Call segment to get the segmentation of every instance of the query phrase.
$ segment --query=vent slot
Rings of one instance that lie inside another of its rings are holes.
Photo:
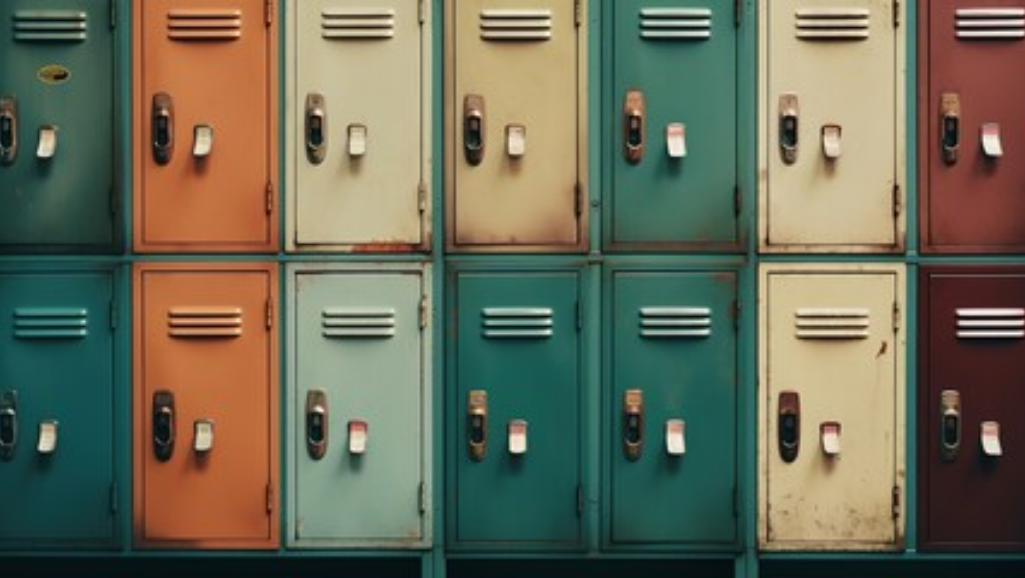
[[[869,337],[869,310],[860,308],[803,308],[797,310],[795,314],[796,335],[798,339],[864,339]]]
[[[395,336],[396,314],[394,309],[386,308],[327,308],[322,311],[322,336],[329,338],[389,338]]]
[[[711,9],[695,8],[641,8],[640,13],[640,35],[642,39],[657,40],[707,40],[711,38],[712,14]]]
[[[551,10],[543,9],[488,9],[480,11],[480,24],[481,38],[490,41],[546,41],[551,39],[552,19]]]
[[[710,308],[688,307],[646,307],[639,310],[640,327],[640,336],[646,338],[706,338],[711,336],[711,312]]]
[[[852,8],[805,8],[796,10],[796,38],[803,40],[810,40],[839,41],[852,40],[856,41],[868,39],[870,34],[870,13],[868,9]]]
[[[14,334],[17,339],[81,339],[88,336],[88,313],[86,309],[74,308],[20,308],[14,310]]]
[[[547,339],[553,336],[553,311],[549,308],[486,308],[482,310],[483,330],[483,336],[487,338],[542,339]]]
[[[388,39],[394,37],[395,21],[395,11],[391,9],[361,8],[330,8],[321,12],[322,37],[326,39],[338,39],[342,40],[353,39]]]
[[[229,307],[182,307],[171,309],[168,313],[169,336],[183,338],[234,338],[242,335],[242,309]]]
[[[20,10],[13,13],[13,36],[15,41],[26,42],[84,42],[87,38],[87,16],[85,12],[70,10]]]
[[[173,10],[168,13],[167,17],[168,37],[173,40],[186,41],[233,41],[241,38],[242,22],[242,12],[238,9],[194,9],[190,10]]]
[[[969,40],[1015,40],[1025,38],[1025,8],[980,8],[976,9],[956,9],[955,32],[957,38]]]
[[[963,308],[956,310],[957,337],[963,339],[1018,339],[1025,338],[1025,309],[1007,308]]]

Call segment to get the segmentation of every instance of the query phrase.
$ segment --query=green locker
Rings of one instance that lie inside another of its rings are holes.
[[[743,3],[702,0],[616,0],[605,13],[612,23],[612,89],[607,100],[606,119],[611,124],[606,153],[612,174],[606,240],[609,250],[666,249],[731,250],[741,242],[738,158],[741,71],[752,68],[754,62],[741,53],[741,38],[750,27],[742,22]]]
[[[456,270],[450,279],[451,343],[448,394],[450,398],[449,445],[448,538],[450,547],[484,549],[573,549],[581,543],[581,386],[579,318],[580,281],[575,270]]]
[[[289,487],[288,545],[295,547],[412,548],[428,546],[430,533],[430,423],[427,399],[430,368],[428,313],[428,270],[415,266],[367,269],[299,265],[290,267],[288,279],[289,335],[288,345]]]
[[[10,251],[74,249],[78,251],[110,251],[114,246],[117,207],[115,193],[115,112],[117,104],[114,87],[115,5],[120,0],[7,0],[0,4],[0,23],[8,33],[0,36],[0,193],[0,250]]]
[[[0,517],[0,548],[64,548],[113,546],[117,541],[114,435],[114,329],[111,318],[114,296],[114,277],[110,271],[55,269],[44,271],[0,271],[0,393],[0,487],[5,498]]]
[[[605,435],[608,443],[603,461],[610,466],[607,511],[608,540],[612,547],[645,545],[717,547],[732,547],[737,541],[737,523],[734,505],[737,470],[737,328],[735,323],[737,275],[734,271],[647,271],[612,269],[606,287],[611,289],[607,304],[610,309],[606,358],[610,371],[606,408]]]

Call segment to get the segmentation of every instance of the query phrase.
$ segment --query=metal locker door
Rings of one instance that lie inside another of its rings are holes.
[[[206,0],[141,0],[135,3],[134,180],[134,249],[139,252],[270,251],[277,247],[277,105],[277,4],[272,0],[226,0],[213,6]]]
[[[1025,57],[1025,3],[1020,0],[934,0],[920,3],[920,48],[927,73],[920,75],[919,113],[921,163],[922,201],[921,211],[923,251],[937,252],[1021,252],[1025,247],[1025,200],[1020,193],[1025,181],[1025,129],[1025,111],[1021,104],[1025,94],[1025,82],[1014,65]]]
[[[614,3],[608,17],[613,21],[613,81],[606,115],[615,136],[607,141],[607,154],[612,167],[608,245],[614,249],[677,248],[722,250],[734,248],[739,241],[738,218],[739,201],[738,164],[738,70],[754,66],[753,59],[739,55],[741,5],[703,0],[621,0]]]
[[[1021,490],[1025,481],[1025,469],[1017,453],[1025,441],[1019,410],[1025,405],[1025,396],[1020,387],[1025,379],[1025,368],[1022,363],[1025,343],[1025,271],[1020,267],[988,267],[923,267],[921,273],[921,380],[919,408],[919,488],[920,548],[935,551],[1020,551],[1025,543],[1025,503]]]
[[[294,68],[290,73],[288,164],[292,170],[288,243],[290,249],[336,247],[363,250],[393,251],[424,247],[427,237],[423,227],[429,224],[426,151],[431,143],[425,119],[430,108],[430,25],[426,3],[416,0],[374,0],[353,5],[339,0],[316,0],[289,4],[290,18],[288,48]]]
[[[585,99],[586,53],[586,3],[575,0],[455,0],[448,5],[446,98],[449,168],[446,187],[447,245],[450,249],[473,251],[531,250],[544,251],[582,250],[586,243],[583,176],[586,157]]]
[[[109,251],[113,249],[118,208],[115,202],[115,97],[113,0],[103,2],[76,0],[7,0],[0,5],[0,19],[11,32],[0,39],[0,192],[0,246],[6,251],[71,248],[75,251]]]
[[[765,550],[892,550],[902,546],[903,438],[903,337],[902,328],[903,274],[901,266],[839,266],[819,268],[763,265],[761,327],[761,407],[759,545]]]
[[[451,546],[485,548],[499,544],[548,549],[577,547],[583,536],[580,518],[581,482],[580,352],[577,316],[579,283],[577,272],[521,270],[513,272],[462,271],[453,274],[451,296],[454,301],[454,364],[453,413],[450,423],[450,463],[454,464],[448,493]]]
[[[903,246],[902,189],[903,153],[903,27],[900,3],[893,0],[767,0],[760,3],[764,54],[761,65],[762,165],[767,174],[763,181],[760,212],[761,248],[767,251],[805,250],[882,252],[899,250]]]
[[[736,491],[736,450],[737,337],[734,317],[737,293],[737,274],[728,271],[700,272],[615,270],[611,278],[611,384],[606,417],[607,461],[610,465],[610,540],[613,546],[638,544],[730,546],[738,539],[733,499]]]
[[[111,272],[63,269],[0,272],[0,317],[6,323],[0,339],[0,482],[5,498],[0,524],[0,547],[22,548],[108,546],[116,543],[117,517],[112,514],[116,480],[114,445],[114,331],[111,315],[115,289]]]
[[[277,274],[273,264],[164,264],[136,263],[134,275],[134,398],[135,458],[134,527],[137,546],[151,548],[276,548],[278,543],[278,388],[276,318]]]
[[[294,526],[288,540],[296,546],[373,546],[405,548],[423,546],[429,520],[423,443],[431,437],[423,419],[425,370],[426,295],[420,271],[350,271],[305,269],[294,270],[289,301],[296,315],[290,344],[294,382],[290,390],[292,427]]]

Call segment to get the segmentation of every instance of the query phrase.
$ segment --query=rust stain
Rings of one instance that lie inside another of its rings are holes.
[[[367,243],[363,244],[353,246],[353,253],[370,253],[374,252],[391,253],[400,253],[413,252],[417,249],[417,245],[406,243],[395,244],[385,243]]]
[[[884,340],[884,341],[881,342],[880,348],[876,355],[877,359],[885,355],[887,351],[888,347],[888,342]]]

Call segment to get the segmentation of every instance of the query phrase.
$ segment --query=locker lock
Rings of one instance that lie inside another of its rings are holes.
[[[214,429],[215,423],[213,419],[199,419],[194,421],[193,428],[194,432],[193,443],[193,449],[198,455],[203,456],[209,453],[214,448]]]
[[[37,452],[41,455],[50,455],[56,452],[58,439],[58,430],[59,424],[57,420],[51,419],[40,421],[39,428],[39,432],[37,444]]]
[[[638,90],[629,90],[626,94],[623,108],[624,154],[627,161],[632,164],[637,164],[642,160],[645,143],[645,121],[646,105],[643,93]]]
[[[12,97],[4,97],[0,99],[0,164],[5,165],[9,165],[13,163],[16,158],[18,141],[17,134],[18,124],[16,100]]]
[[[798,117],[799,113],[798,98],[795,93],[785,93],[779,97],[779,144],[782,161],[786,164],[793,164],[797,161],[798,143],[798,132],[799,128]]]
[[[955,93],[943,93],[941,97],[941,142],[943,159],[946,164],[955,164],[958,158],[960,143],[960,120],[961,108],[959,95]]]
[[[310,93],[306,95],[305,110],[305,128],[306,154],[309,162],[315,165],[320,164],[325,160],[328,146],[327,137],[328,126],[326,104],[324,96],[318,93]]]
[[[940,452],[942,461],[954,461],[957,457],[961,442],[961,418],[960,395],[958,391],[952,390],[943,390],[941,394],[940,404],[941,434]]]
[[[779,394],[777,411],[778,411],[777,425],[778,449],[782,460],[787,463],[795,461],[799,453],[800,437],[800,401],[798,392],[784,391]]]
[[[161,92],[154,95],[152,103],[152,144],[154,160],[159,165],[165,165],[169,163],[173,155],[174,141],[174,120],[173,103],[169,94]]]
[[[7,391],[0,394],[0,459],[9,460],[13,458],[18,436],[17,392],[13,391]]]
[[[308,453],[313,460],[321,460],[327,452],[328,440],[328,401],[326,393],[321,390],[311,390],[307,393],[306,404],[306,442]]]
[[[826,124],[821,127],[822,150],[826,160],[833,161],[841,157],[841,145],[842,129],[840,125],[836,124]]]
[[[193,127],[193,136],[194,134],[192,153],[195,160],[202,160],[209,156],[212,152],[214,137],[214,130],[212,126],[207,124],[198,124]]]
[[[828,457],[836,459],[841,455],[841,434],[842,428],[840,423],[835,421],[828,421],[820,424],[820,432],[822,449],[824,454]]]
[[[636,461],[641,455],[644,433],[644,421],[643,392],[637,388],[624,391],[623,402],[623,447],[626,458],[631,461]]]
[[[995,159],[1001,157],[1003,154],[1000,132],[1000,127],[998,123],[984,123],[981,128],[981,143],[984,155],[988,159]]]
[[[154,454],[158,461],[165,462],[173,456],[175,437],[175,405],[174,394],[167,390],[157,390],[153,396],[152,419]]]
[[[466,161],[473,166],[479,165],[483,160],[485,149],[485,113],[483,96],[475,94],[467,94],[464,99],[464,125],[463,129],[464,151]]]
[[[482,461],[485,456],[487,447],[487,392],[483,390],[471,390],[468,394],[468,407],[467,411],[468,429],[468,449],[470,458],[474,461]]]
[[[981,423],[980,440],[983,453],[986,457],[995,458],[1002,455],[1002,446],[1000,436],[1000,426],[998,422],[994,421],[985,421]]]

